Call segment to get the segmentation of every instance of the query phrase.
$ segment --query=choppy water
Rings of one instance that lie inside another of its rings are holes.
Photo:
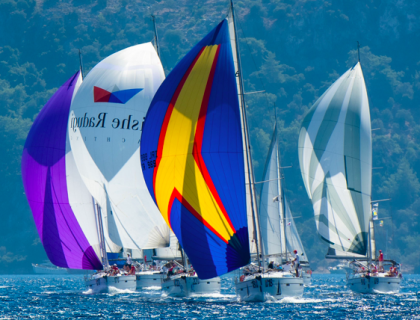
[[[305,287],[304,297],[300,299],[287,299],[277,302],[255,303],[241,303],[237,301],[234,291],[232,279],[226,278],[222,280],[222,294],[182,299],[163,297],[160,290],[148,290],[140,292],[115,292],[111,294],[89,294],[84,287],[83,277],[79,275],[60,276],[20,275],[16,276],[0,276],[0,318],[73,318],[77,317],[96,318],[125,318],[134,319],[145,318],[168,319],[206,319],[210,318],[227,319],[283,319],[304,319],[308,318],[333,319],[420,319],[420,293],[420,275],[408,275],[404,277],[400,293],[395,295],[367,295],[355,294],[346,288],[344,275],[314,275],[311,287]]]

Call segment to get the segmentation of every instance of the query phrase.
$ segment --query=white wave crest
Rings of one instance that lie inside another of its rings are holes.
[[[115,287],[111,286],[109,286],[108,289],[109,294],[121,294],[132,293],[136,293],[138,292],[128,289],[119,289]]]
[[[294,297],[285,297],[284,299],[274,301],[277,303],[292,303],[299,304],[314,303],[331,302],[335,302],[338,300],[334,299],[316,299],[306,298],[300,297],[302,298]]]

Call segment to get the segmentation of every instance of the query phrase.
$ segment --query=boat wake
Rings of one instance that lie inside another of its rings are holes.
[[[88,295],[93,294],[93,290],[92,289],[88,289],[88,290],[82,292],[82,294],[84,294]]]
[[[378,290],[373,289],[373,292],[376,294],[392,295],[398,294],[399,291],[387,291],[385,292]]]
[[[160,290],[162,289],[161,286],[152,286],[148,287],[144,287],[140,290]]]
[[[307,304],[314,303],[331,302],[335,302],[338,300],[332,299],[316,299],[306,298],[300,297],[302,298],[294,297],[286,297],[280,300],[270,301],[268,302],[283,303],[287,303],[304,304],[309,303]]]
[[[226,299],[232,299],[236,298],[236,295],[232,294],[224,294],[217,292],[219,293],[211,293],[195,294],[191,294],[190,298],[191,297],[195,297],[210,298],[221,299],[219,298]]]
[[[109,292],[109,294],[122,294],[131,293],[129,294],[134,293],[138,293],[138,292],[130,290],[131,289],[119,289],[115,287],[109,286],[108,290]]]

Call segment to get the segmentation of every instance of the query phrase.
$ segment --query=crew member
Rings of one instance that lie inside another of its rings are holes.
[[[297,250],[294,250],[295,257],[294,261],[293,259],[296,275],[296,277],[299,277],[299,270],[300,264],[300,260]]]
[[[381,250],[379,250],[379,257],[378,261],[379,259],[378,271],[380,272],[384,272],[383,261],[384,259],[383,254]]]

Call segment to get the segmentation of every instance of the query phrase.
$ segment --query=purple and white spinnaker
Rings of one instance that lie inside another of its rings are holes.
[[[22,173],[24,188],[35,222],[40,238],[48,257],[53,264],[60,267],[76,269],[104,269],[100,257],[100,241],[96,224],[94,207],[92,197],[86,188],[77,170],[68,139],[67,127],[70,107],[74,95],[83,80],[79,71],[61,86],[43,108],[35,120],[26,140],[22,157]]]

